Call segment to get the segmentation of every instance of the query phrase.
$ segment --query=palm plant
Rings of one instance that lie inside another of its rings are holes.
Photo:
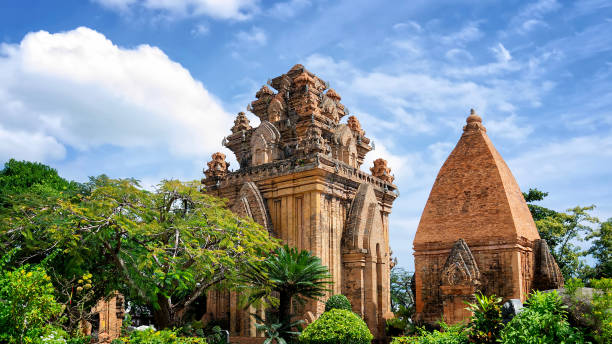
[[[328,285],[331,284],[330,275],[326,266],[322,265],[320,258],[312,255],[309,251],[303,250],[299,251],[286,245],[277,249],[263,261],[258,264],[250,264],[244,276],[245,281],[249,286],[248,305],[262,300],[273,305],[278,305],[278,321],[284,323],[290,323],[291,313],[291,306],[294,301],[302,304],[308,299],[316,299],[325,295],[328,290]]]

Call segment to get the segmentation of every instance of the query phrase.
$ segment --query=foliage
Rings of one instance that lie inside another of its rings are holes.
[[[594,335],[594,336],[599,343],[608,343],[612,341],[612,279],[608,278],[603,278],[599,280],[591,280],[592,287],[597,291],[593,295],[592,306],[593,304],[593,311],[592,316],[599,325],[599,328]]]
[[[252,304],[262,300],[267,303],[278,306],[278,318],[282,321],[289,321],[292,302],[303,304],[307,299],[316,299],[324,296],[328,290],[327,286],[331,283],[327,267],[321,264],[321,260],[310,252],[305,250],[299,251],[286,245],[277,249],[263,261],[251,263],[244,276],[244,283],[249,285],[247,300],[248,304]],[[272,293],[278,293],[278,300]]]
[[[364,321],[361,318],[351,311],[339,309],[334,309],[323,313],[319,318],[309,325],[306,328],[299,337],[300,343],[309,344],[342,344],[346,343],[357,344],[368,344],[372,341],[373,337]]]
[[[419,329],[419,335],[415,337],[394,337],[391,344],[465,344],[469,343],[468,336],[463,325],[461,324],[450,326],[441,321],[440,325],[442,331],[434,330],[433,332],[429,332],[423,329]]]
[[[303,320],[299,320],[295,322],[284,321],[280,322],[268,322],[262,321],[264,320],[257,316],[255,317],[261,322],[255,324],[257,330],[263,332],[266,338],[263,344],[286,344],[296,337],[300,335],[301,331],[301,326],[304,322]]]
[[[350,302],[346,296],[341,294],[337,294],[339,295],[333,295],[326,301],[325,306],[325,311],[328,311],[332,309],[342,309],[350,311],[352,311],[352,307]]]
[[[212,287],[221,284],[230,287],[236,284],[242,268],[250,262],[258,261],[277,246],[276,241],[270,238],[267,232],[250,219],[239,219],[225,207],[224,201],[202,193],[197,182],[163,181],[154,192],[143,190],[134,179],[110,179],[105,176],[91,179],[87,186],[88,194],[78,194],[70,199],[59,197],[30,206],[17,203],[23,210],[12,214],[0,228],[0,237],[19,233],[27,243],[43,236],[46,245],[52,249],[46,251],[48,255],[61,251],[54,259],[52,273],[57,276],[58,291],[69,304],[87,289],[86,284],[97,288],[90,299],[95,300],[114,289],[118,289],[136,304],[146,305],[153,313],[157,329],[181,324],[181,314],[187,314],[191,306]],[[78,283],[91,273],[91,283],[81,284]]]
[[[395,317],[386,321],[386,333],[391,336],[396,336],[404,334],[413,330],[413,325],[411,319],[414,313],[414,298],[411,287],[412,281],[414,274],[402,268],[396,266],[391,269],[390,278],[390,291],[391,309],[394,313]]]
[[[112,341],[112,344],[207,344],[206,340],[204,338],[196,337],[182,337],[177,335],[176,331],[167,330],[155,331],[150,329],[140,331],[136,330],[131,332],[128,336],[121,337]]]
[[[411,318],[412,318],[414,312],[414,308],[408,309],[404,308],[404,306],[400,306],[398,310],[394,314],[394,318],[388,319],[386,321],[385,328],[387,335],[392,337],[414,332],[415,328]]]
[[[556,291],[545,293],[537,291],[529,296],[524,309],[511,320],[501,332],[501,342],[508,344],[526,344],[537,343],[542,344],[551,343],[583,343],[584,339],[580,331],[570,326],[567,320],[565,308],[566,309]]]
[[[567,212],[558,212],[532,203],[543,199],[549,194],[536,189],[530,189],[528,193],[523,193],[541,238],[545,239],[565,279],[583,276],[589,269],[581,258],[590,252],[580,248],[574,243],[582,241],[586,238],[591,239],[595,237],[593,233],[593,226],[599,223],[598,219],[589,214],[596,206],[582,207],[578,206],[567,210]]]
[[[484,295],[480,293],[475,294],[476,302],[472,303],[467,303],[467,309],[472,312],[468,328],[470,342],[475,343],[495,343],[500,331],[503,327],[501,308],[501,304],[502,298],[493,295],[489,296]]]
[[[40,163],[21,161],[17,161],[11,158],[0,171],[0,205],[6,206],[10,205],[10,197],[16,195],[23,193],[36,186],[44,186],[59,192],[75,193],[80,190],[81,186],[75,182],[70,182],[60,177],[55,169]]]
[[[396,266],[391,269],[390,276],[390,286],[391,308],[393,312],[399,311],[400,307],[410,310],[414,308],[414,297],[412,294],[411,285],[414,274],[400,267]]]
[[[43,342],[54,343],[65,343],[67,335],[58,324],[61,320],[60,317],[63,311],[62,305],[55,300],[53,286],[50,282],[50,278],[42,268],[38,267],[22,266],[12,271],[3,271],[0,277],[0,323],[0,342],[15,343],[39,343]]]
[[[612,278],[612,218],[610,218],[604,222],[585,239],[592,240],[591,246],[588,252],[597,262],[590,277],[595,278]]]

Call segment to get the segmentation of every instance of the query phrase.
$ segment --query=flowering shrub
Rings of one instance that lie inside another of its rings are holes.
[[[357,315],[351,311],[340,309],[331,309],[323,314],[303,331],[299,338],[300,343],[309,344],[342,344],[346,343],[357,344],[371,344],[373,337],[364,321]]]
[[[63,312],[63,306],[54,299],[54,288],[50,281],[50,278],[42,268],[38,267],[31,268],[27,266],[23,266],[16,270],[0,272],[0,322],[0,343],[42,343],[61,344],[66,343],[67,334],[58,325],[60,316]]]

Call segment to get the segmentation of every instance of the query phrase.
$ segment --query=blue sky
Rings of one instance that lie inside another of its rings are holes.
[[[329,82],[377,145],[362,168],[367,171],[375,157],[387,158],[401,192],[391,217],[391,246],[401,265],[412,269],[412,240],[436,173],[457,141],[470,107],[480,114],[491,138],[513,172],[521,188],[537,187],[551,194],[542,205],[561,210],[578,205],[597,204],[595,215],[606,220],[612,213],[612,2],[601,0],[569,1],[357,1],[298,0],[282,1],[232,0],[69,0],[64,1],[4,0],[0,2],[0,162],[14,158],[41,161],[57,168],[62,176],[81,181],[104,172],[113,177],[136,177],[149,186],[164,178],[199,179],[211,153],[221,149],[221,139],[228,134],[235,114],[244,109],[265,82],[299,63]]]

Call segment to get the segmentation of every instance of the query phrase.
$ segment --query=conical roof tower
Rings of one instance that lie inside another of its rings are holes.
[[[426,244],[437,244],[445,246],[453,244],[462,237],[469,245],[485,242],[516,242],[520,237],[530,240],[540,239],[536,227],[516,180],[505,162],[490,140],[479,116],[472,109],[462,134],[462,136],[440,170],[430,194],[421,218],[414,241],[415,246]]]
[[[533,288],[547,289],[558,288],[564,284],[558,268],[538,232],[520,189],[512,173],[487,135],[480,117],[472,109],[459,141],[438,173],[421,218],[414,241],[415,270],[414,287],[417,319],[432,323],[443,317],[449,323],[456,323],[467,319],[471,315],[465,308],[464,301],[473,301],[473,294],[479,291],[486,295],[497,295],[506,299],[524,299]]]

